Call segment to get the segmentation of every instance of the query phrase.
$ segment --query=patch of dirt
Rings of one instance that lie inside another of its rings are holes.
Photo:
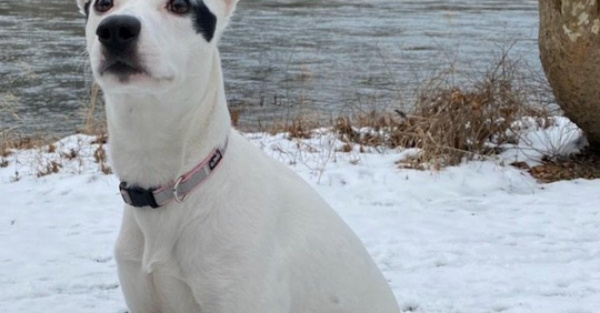
[[[539,181],[545,183],[550,183],[563,180],[586,179],[600,179],[600,154],[591,152],[587,150],[581,153],[574,155],[552,159],[546,158],[542,160],[545,164],[533,167],[528,170],[531,175]]]

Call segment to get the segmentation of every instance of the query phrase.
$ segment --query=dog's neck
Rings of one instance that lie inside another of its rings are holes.
[[[129,184],[145,188],[157,187],[173,181],[178,177],[196,166],[214,148],[223,144],[230,131],[231,125],[230,118],[226,103],[220,61],[216,48],[211,57],[212,61],[207,68],[209,78],[206,84],[192,78],[187,80],[180,86],[164,94],[115,94],[105,91],[107,117],[109,136],[109,154],[113,169],[119,178]]]

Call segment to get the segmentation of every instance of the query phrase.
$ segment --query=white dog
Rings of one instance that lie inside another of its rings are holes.
[[[400,310],[389,286],[359,240],[337,215],[309,186],[286,167],[269,158],[231,128],[225,96],[217,42],[236,6],[236,0],[77,0],[80,8],[87,16],[87,46],[94,75],[105,95],[110,141],[110,158],[116,174],[122,181],[121,192],[126,203],[121,231],[115,247],[119,276],[127,304],[132,313],[396,313]]]

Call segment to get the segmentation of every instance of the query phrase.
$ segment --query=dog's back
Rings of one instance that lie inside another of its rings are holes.
[[[241,201],[255,197],[260,198],[255,207],[242,208],[252,211],[266,210],[265,215],[270,222],[257,231],[264,233],[260,237],[269,239],[268,249],[273,249],[264,255],[264,270],[271,273],[271,286],[281,286],[275,289],[277,299],[289,298],[290,303],[289,310],[279,311],[299,313],[304,312],[386,313],[399,312],[394,296],[385,280],[358,238],[317,193],[293,172],[281,164],[265,156],[248,142],[241,138],[238,158],[243,159],[250,155],[250,160],[263,159],[261,163],[245,164],[240,160],[233,166],[254,166],[253,172],[244,177],[240,185],[247,184],[252,186],[247,195],[239,195]],[[246,200],[245,203],[254,203]]]

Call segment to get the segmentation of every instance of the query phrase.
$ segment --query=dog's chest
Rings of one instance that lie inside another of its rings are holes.
[[[173,253],[182,236],[183,218],[179,214],[175,214],[179,208],[164,207],[156,210],[135,210],[134,215],[136,223],[142,233],[141,244],[135,248],[138,252],[143,271],[147,273],[154,273],[159,269],[163,274],[176,275],[180,275],[180,271],[178,263]]]

